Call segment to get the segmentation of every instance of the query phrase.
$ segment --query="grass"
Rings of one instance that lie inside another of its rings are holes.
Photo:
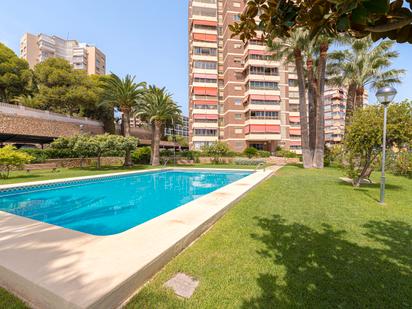
[[[21,301],[16,297],[12,295],[5,290],[0,287],[0,309],[24,309],[28,307]]]
[[[296,166],[287,166],[278,172],[278,176],[273,177],[260,185],[239,202],[200,239],[172,261],[129,302],[126,308],[314,308],[412,308],[412,180],[401,177],[387,176],[387,204],[383,207],[376,202],[379,196],[379,184],[371,185],[356,189],[337,180],[343,174],[339,170],[328,168],[324,170],[305,170]],[[185,300],[177,297],[162,285],[178,272],[184,272],[200,280],[200,284],[192,298]]]
[[[357,189],[338,181],[342,173],[336,169],[310,170],[289,166],[280,171],[278,177],[273,177],[251,192],[233,208],[203,237],[171,262],[129,302],[127,308],[373,308],[412,308],[412,181],[405,178],[388,176],[387,205],[382,207],[376,202],[379,195],[379,185],[370,185]],[[200,280],[200,285],[191,299],[185,300],[177,297],[162,285],[178,272],[184,272]]]
[[[25,171],[14,171],[10,173],[10,177],[7,179],[0,179],[0,185],[5,184],[11,184],[27,182],[47,180],[66,178],[97,175],[135,170],[140,170],[149,169],[154,168],[148,165],[137,165],[130,168],[121,167],[121,166],[102,167],[101,169],[91,168],[74,168],[70,169],[66,168],[59,168],[57,172],[52,172],[50,169],[46,170],[36,170],[29,173]],[[195,164],[193,165],[185,165],[181,167],[206,168],[227,168],[250,169],[254,169],[256,166],[243,166],[231,164],[221,164],[217,165],[209,164]]]

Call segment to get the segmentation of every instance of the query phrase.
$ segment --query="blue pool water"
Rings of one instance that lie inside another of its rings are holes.
[[[250,174],[250,172],[214,171],[180,171],[174,170],[142,173],[108,177],[97,179],[77,181],[15,189],[11,191],[0,191],[0,210],[21,216],[90,234],[103,236],[120,233],[167,212],[208,193],[240,179]]]

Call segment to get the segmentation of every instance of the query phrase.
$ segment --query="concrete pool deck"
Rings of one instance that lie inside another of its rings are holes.
[[[229,207],[251,189],[278,170],[281,166],[274,166],[263,171],[261,170],[144,223],[122,233],[109,236],[94,236],[14,215],[0,211],[0,285],[14,293],[35,308],[118,308],[130,297],[150,278],[175,256],[195,240],[223,215]],[[0,186],[0,189],[25,186],[30,184]],[[123,173],[109,174],[110,176],[134,173],[140,173],[135,171]],[[108,175],[76,178],[81,179],[104,177]],[[69,181],[61,179],[42,183]],[[157,170],[145,171],[145,173]]]

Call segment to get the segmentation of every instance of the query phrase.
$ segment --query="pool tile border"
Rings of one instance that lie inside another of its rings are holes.
[[[168,262],[216,222],[227,210],[232,205],[251,189],[270,176],[280,167],[276,167],[265,171],[259,171],[177,208],[120,234],[108,236],[95,236],[79,232],[17,216],[0,211],[0,285],[24,299],[34,308],[117,308]],[[48,183],[57,183],[77,181],[137,173],[158,171],[167,169],[153,169],[140,171],[53,180]],[[179,170],[248,171],[244,169],[175,168]],[[23,185],[27,187],[40,182],[35,182]],[[22,186],[17,184],[4,186],[13,187]],[[40,185],[47,185],[46,181]]]

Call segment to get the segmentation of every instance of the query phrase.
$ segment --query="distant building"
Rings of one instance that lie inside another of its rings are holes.
[[[93,74],[104,75],[106,72],[106,55],[94,46],[84,43],[80,43],[75,40],[65,40],[57,36],[51,36],[43,34],[34,35],[26,32],[21,39],[20,44],[20,57],[28,61],[30,68],[32,68],[37,64],[49,58],[61,58],[66,60],[73,65],[74,69],[84,70],[89,74]]]
[[[182,124],[176,124],[174,130],[175,128],[175,133],[174,133],[176,136],[189,137],[189,117],[185,116],[182,116]],[[164,135],[167,136],[172,136],[173,134],[173,129],[170,127],[166,128],[165,127]]]
[[[338,144],[342,142],[344,137],[345,127],[346,108],[347,100],[347,93],[346,89],[342,88],[330,88],[325,90],[324,102],[325,106],[325,143],[328,145]],[[364,99],[364,105],[367,105],[368,101],[368,94],[369,93],[365,92]]]

